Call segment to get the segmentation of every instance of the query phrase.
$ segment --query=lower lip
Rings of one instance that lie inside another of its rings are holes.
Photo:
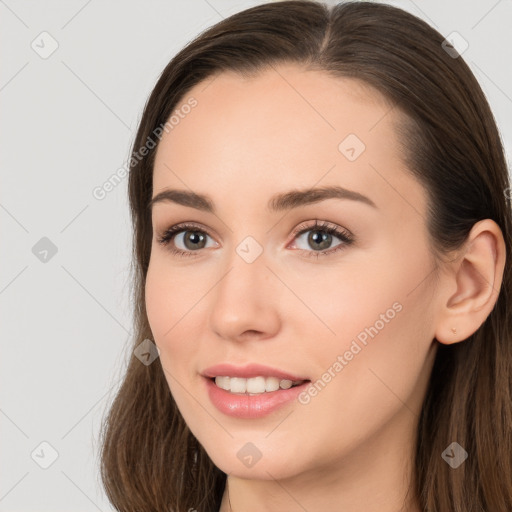
[[[255,395],[241,394],[234,394],[220,388],[210,378],[205,378],[209,396],[212,403],[220,412],[232,417],[248,419],[260,418],[268,415],[279,408],[292,401],[308,386],[309,380],[302,384],[285,390],[281,389],[276,391],[263,393]]]

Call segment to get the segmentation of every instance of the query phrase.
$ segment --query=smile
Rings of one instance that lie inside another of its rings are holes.
[[[250,378],[223,376],[217,376],[214,380],[217,387],[234,394],[243,394],[254,395],[272,392],[276,391],[280,389],[285,390],[295,386],[303,384],[304,380],[293,381],[288,379],[280,379],[277,377],[270,377],[258,376]]]

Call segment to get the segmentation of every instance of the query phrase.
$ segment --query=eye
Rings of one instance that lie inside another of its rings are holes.
[[[308,257],[317,257],[331,254],[343,249],[353,243],[354,239],[353,235],[346,230],[333,226],[328,223],[315,221],[315,224],[305,228],[301,225],[294,233],[297,239],[303,236],[310,231],[310,235],[306,237],[306,242],[309,246],[321,250],[311,251],[307,249],[298,248],[306,251]],[[342,241],[333,248],[325,250],[332,244],[333,235]]]
[[[200,249],[205,248],[204,241],[209,235],[202,229],[195,225],[184,223],[170,227],[156,240],[161,244],[168,247],[171,253],[181,256],[195,256],[193,253]],[[176,244],[175,239],[181,240],[185,250],[173,247]],[[172,240],[173,244],[169,244]],[[182,233],[185,236],[181,236]]]
[[[294,237],[298,239],[310,231],[311,233],[307,238],[307,242],[314,249],[321,249],[312,251],[298,247],[303,252],[307,253],[307,257],[317,257],[330,254],[338,251],[353,243],[354,239],[353,235],[346,230],[336,227],[325,222],[320,223],[315,220],[315,224],[305,227],[302,225],[297,228],[294,233]],[[206,237],[211,237],[206,231],[194,224],[183,223],[171,227],[164,232],[161,236],[157,237],[158,243],[167,247],[173,254],[184,257],[195,256],[198,251],[205,248]],[[333,236],[342,242],[330,249],[326,250],[332,243]],[[175,248],[176,241],[184,247],[182,248]]]

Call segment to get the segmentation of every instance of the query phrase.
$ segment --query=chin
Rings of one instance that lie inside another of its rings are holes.
[[[289,456],[282,451],[275,451],[273,454],[269,449],[266,456],[263,452],[258,460],[256,450],[254,450],[251,461],[251,446],[240,449],[230,449],[229,452],[219,452],[218,448],[207,452],[213,463],[223,472],[233,477],[252,480],[263,480],[286,479],[294,476],[302,472],[293,456]],[[231,446],[235,447],[234,441]]]

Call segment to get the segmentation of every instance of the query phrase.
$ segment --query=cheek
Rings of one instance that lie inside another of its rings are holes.
[[[180,366],[176,363],[182,360],[193,350],[194,344],[189,341],[193,334],[189,331],[188,342],[183,336],[183,326],[191,327],[187,322],[187,313],[198,299],[191,296],[191,286],[186,286],[180,282],[176,272],[170,268],[170,265],[160,261],[163,258],[154,258],[150,263],[146,279],[145,293],[146,311],[149,323],[155,342],[160,350],[160,359],[168,380],[170,375],[174,375]],[[170,386],[173,381],[169,381]]]
[[[370,255],[358,254],[343,261],[338,268],[318,265],[318,270],[301,272],[294,276],[288,275],[283,279],[287,284],[302,301],[290,297],[289,317],[284,320],[297,327],[301,334],[297,337],[304,345],[304,349],[311,354],[312,358],[327,368],[335,357],[349,349],[353,339],[357,339],[363,347],[373,339],[382,339],[390,329],[390,324],[400,325],[401,319],[411,308],[410,303],[416,299],[414,294],[408,295],[422,271],[416,258],[416,268],[396,258],[395,252],[388,253],[389,248],[385,247],[378,254]],[[311,345],[312,340],[321,340],[321,345],[317,344]]]
[[[168,329],[172,327],[170,313],[175,310],[173,307],[175,300],[172,293],[169,293],[169,288],[165,279],[159,271],[158,266],[151,263],[146,277],[145,296],[146,311],[151,330],[156,341],[162,341],[165,333]]]
[[[427,277],[430,271],[430,263],[426,252],[409,254],[386,258],[384,254],[374,261],[379,261],[378,266],[368,266],[364,272],[355,272],[340,281],[328,285],[330,301],[317,305],[324,321],[334,332],[322,336],[322,344],[309,345],[310,359],[316,368],[315,383],[303,400],[306,409],[305,420],[314,422],[308,427],[325,429],[324,435],[331,435],[333,426],[348,439],[371,434],[400,409],[406,407],[419,413],[422,393],[430,370],[434,320],[431,297],[432,293]],[[320,427],[315,418],[326,417],[326,410],[329,420]],[[346,421],[358,417],[358,422]]]
[[[172,338],[175,332],[179,328],[180,324],[187,321],[186,316],[198,300],[197,293],[197,284],[190,272],[177,270],[165,256],[158,253],[156,255],[152,255],[146,278],[145,295],[146,310],[149,322],[154,336],[162,342]]]
[[[146,278],[145,294],[146,312],[154,340],[160,350],[160,360],[173,395],[177,396],[182,393],[180,383],[197,382],[201,356],[208,347],[202,344],[204,339],[211,306],[209,300],[208,292],[219,278],[212,276],[212,267],[193,265],[186,268],[174,263],[163,253],[156,252],[151,259]]]
[[[302,324],[302,332],[310,334],[299,337],[304,342],[304,350],[309,352],[311,360],[316,363],[317,371],[326,372],[336,361],[338,356],[346,354],[347,366],[342,373],[354,379],[359,375],[366,379],[371,374],[368,368],[372,365],[389,368],[389,373],[404,371],[410,377],[419,372],[434,334],[431,301],[432,292],[428,278],[432,265],[428,252],[420,243],[414,252],[391,241],[381,244],[375,253],[366,255],[361,252],[345,260],[338,271],[331,268],[324,268],[317,272],[313,280],[296,279],[295,288],[299,297],[307,297],[307,304],[321,322],[316,321],[312,315],[308,315],[310,327]],[[309,338],[321,340],[321,344],[311,345]],[[311,338],[313,329],[320,333]],[[290,321],[296,321],[300,317],[296,316]]]
[[[431,296],[430,284],[428,278],[433,266],[428,250],[420,243],[414,251],[402,241],[402,247],[390,238],[387,242],[381,242],[374,252],[366,254],[358,253],[354,259],[346,262],[346,269],[341,267],[338,279],[332,271],[326,271],[316,292],[308,291],[308,298],[316,299],[316,309],[325,322],[334,332],[332,338],[335,344],[341,339],[349,341],[357,337],[361,342],[388,337],[388,343],[392,344],[404,341],[399,332],[420,334],[419,323],[427,314]]]
[[[387,317],[388,321],[375,321],[373,316],[364,323],[352,325],[351,329],[356,335],[342,335],[338,345],[332,346],[319,365],[321,369],[317,375],[314,397],[304,397],[305,408],[310,410],[305,414],[305,421],[314,421],[310,428],[320,428],[325,436],[332,435],[334,430],[347,440],[369,437],[402,410],[411,420],[420,414],[422,399],[430,369],[432,344],[427,323],[428,313],[420,301],[401,300],[402,309],[395,312],[394,318]],[[325,418],[326,422],[322,425],[318,418]]]
[[[159,357],[163,372],[171,393],[186,422],[189,423],[193,414],[189,397],[185,391],[188,387],[193,369],[192,364],[194,360],[193,356],[196,348],[193,342],[194,332],[190,331],[191,324],[187,322],[187,312],[191,307],[192,297],[189,301],[190,287],[181,287],[175,271],[171,271],[168,264],[161,264],[156,257],[150,264],[146,279],[145,296],[147,317],[154,339],[160,351]]]

